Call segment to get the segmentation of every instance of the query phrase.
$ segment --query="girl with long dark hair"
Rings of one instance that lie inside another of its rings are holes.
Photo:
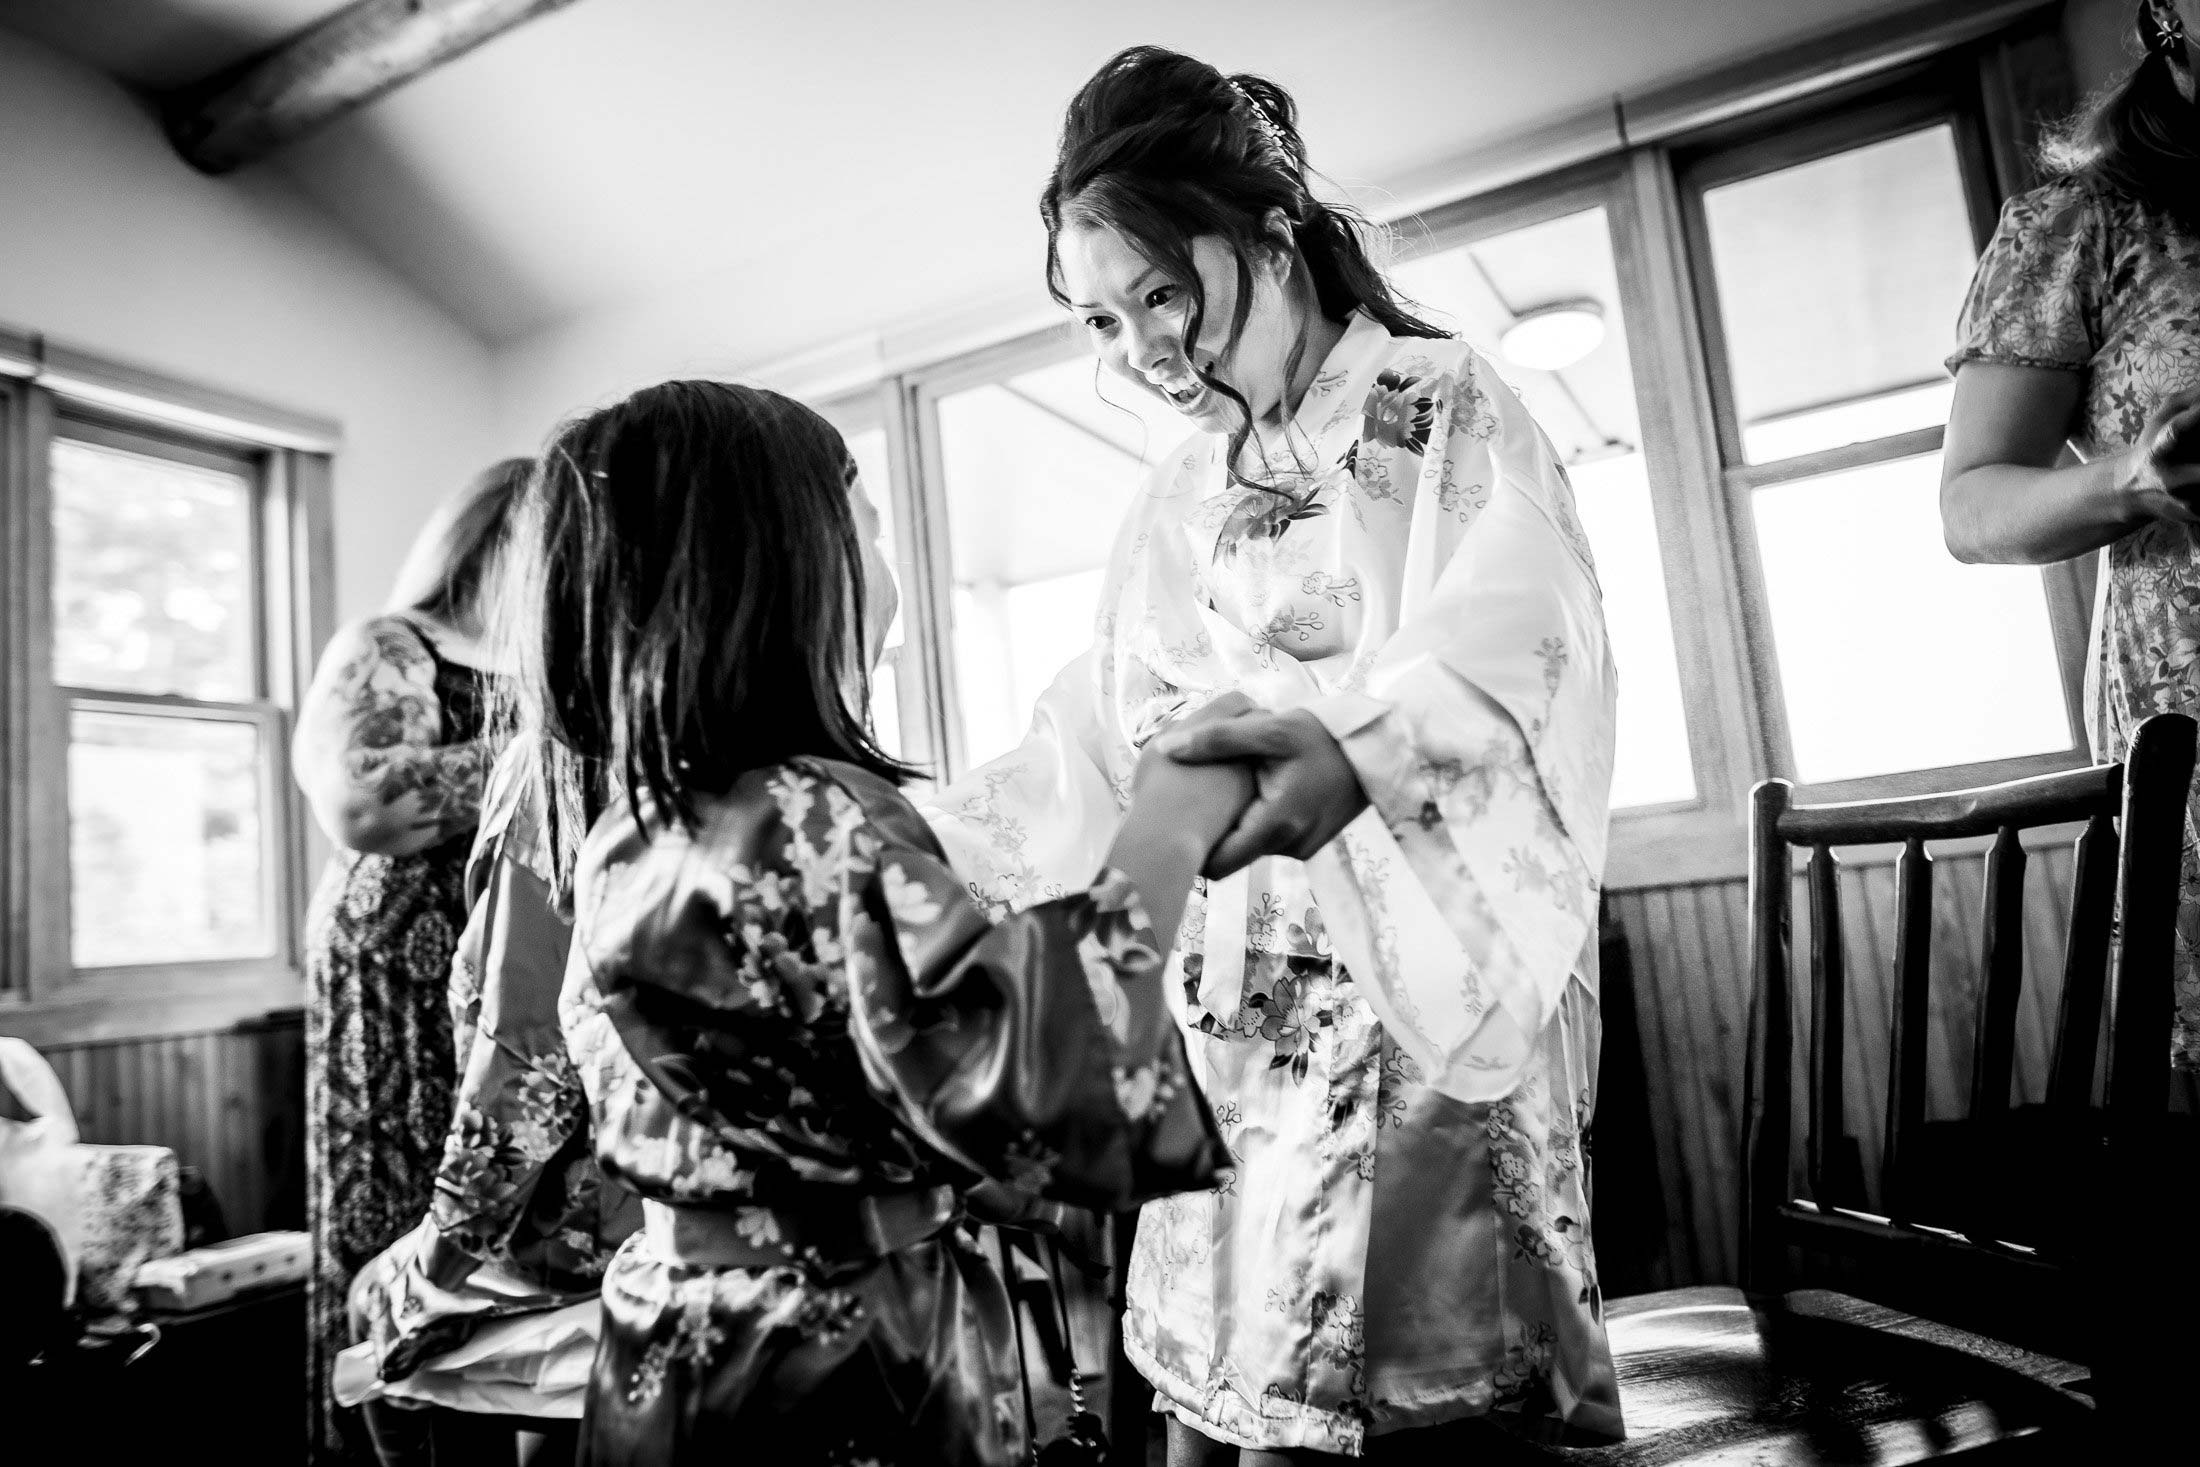
[[[581,1460],[599,1465],[710,1462],[1012,1464],[1028,1453],[1010,1303],[1000,1274],[961,1232],[966,1198],[983,1183],[1108,1209],[1212,1181],[1221,1150],[1166,1007],[1160,972],[1194,874],[1251,795],[1245,773],[1146,760],[1106,855],[1057,898],[989,922],[897,786],[908,771],[879,751],[859,710],[895,601],[870,504],[839,434],[808,408],[769,392],[710,382],[670,382],[572,422],[551,441],[522,526],[518,633],[523,721],[538,741],[548,872],[569,888],[576,926],[561,1016],[591,1112],[602,1170],[644,1197],[644,1223],[604,1274],[602,1336],[582,1427]]]
[[[1214,853],[1169,970],[1185,997],[1193,1071],[1215,1108],[1235,1166],[1215,1193],[1174,1196],[1143,1209],[1128,1283],[1127,1352],[1168,1406],[1173,1464],[1239,1449],[1251,1463],[1363,1454],[1376,1437],[1503,1411],[1612,1436],[1621,1428],[1590,1238],[1583,1131],[1593,1109],[1597,1028],[1595,919],[1613,751],[1614,679],[1594,572],[1561,463],[1518,399],[1473,351],[1420,319],[1374,265],[1357,219],[1313,192],[1293,99],[1275,83],[1146,46],[1106,62],[1070,104],[1042,205],[1048,282],[1110,371],[1183,413],[1190,439],[1159,459],[1116,544],[1091,647],[1046,693],[1025,745],[939,795],[933,823],[958,864],[1004,910],[1075,877],[1114,826],[1120,783],[1154,757],[1244,763],[1256,772],[1257,799]],[[1187,728],[1178,719],[1233,696],[1252,706]]]
[[[2008,202],[1976,275],[1959,327],[1955,394],[1946,435],[1941,503],[1948,547],[1963,561],[2038,565],[2103,551],[2085,687],[2087,731],[2097,757],[2119,760],[2137,723],[2158,712],[2200,713],[2200,100],[2200,0],[2142,0],[2133,13],[2138,64],[2050,137],[2043,156],[2053,180]],[[2172,1058],[2191,1096],[2200,1080],[2200,800],[2189,806],[2175,960],[2177,1006]]]

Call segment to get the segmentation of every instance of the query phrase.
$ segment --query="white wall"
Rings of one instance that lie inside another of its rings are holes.
[[[2067,0],[2063,21],[2064,38],[2069,47],[2074,78],[2080,94],[2089,93],[2116,79],[2138,59],[2132,46],[2135,0]]]
[[[435,500],[487,462],[493,440],[490,359],[486,347],[352,241],[288,183],[261,170],[218,181],[198,175],[174,156],[148,112],[110,80],[37,43],[0,29],[0,321],[139,366],[339,420],[346,436],[335,466],[337,603],[346,618],[378,605],[410,538]]]

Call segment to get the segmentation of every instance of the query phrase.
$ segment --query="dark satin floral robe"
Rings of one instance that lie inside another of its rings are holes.
[[[576,882],[576,949],[562,1004],[567,1036],[591,1100],[601,1166],[652,1203],[651,1226],[621,1249],[604,1280],[604,1338],[590,1390],[582,1458],[605,1465],[730,1460],[768,1444],[774,1463],[1009,1464],[1028,1454],[1008,1301],[998,1273],[953,1221],[960,1195],[986,1176],[1070,1202],[1111,1209],[1211,1182],[1221,1149],[1161,990],[1161,959],[1133,889],[1119,874],[994,925],[976,906],[921,819],[890,785],[846,765],[803,760],[744,776],[725,797],[706,801],[693,834],[613,812],[590,834]],[[749,1266],[706,1265],[670,1237],[693,1223],[753,1255]]]

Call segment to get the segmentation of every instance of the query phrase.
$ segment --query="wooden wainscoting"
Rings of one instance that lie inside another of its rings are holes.
[[[292,1010],[218,1032],[43,1046],[70,1099],[87,1142],[162,1145],[175,1151],[181,1164],[200,1169],[220,1203],[232,1233],[241,1234],[273,1228],[303,1228],[304,1037],[302,1015]]]
[[[1612,892],[1607,901],[1628,937],[1667,1227],[1667,1257],[1675,1284],[1734,1283],[1738,1276],[1739,1169],[1749,985],[1746,882],[1729,880]],[[1876,1176],[1884,1125],[1886,1031],[1893,1013],[1894,875],[1890,856],[1844,865],[1842,900],[1849,969],[1847,1123],[1862,1152],[1864,1173]],[[1961,1116],[1966,1111],[1979,978],[1984,855],[1964,852],[1936,860],[1929,1119]],[[2061,843],[2028,852],[2025,991],[2019,1019],[2014,1088],[2019,1104],[2043,1099],[2060,979],[2074,851]],[[1810,921],[1800,877],[1794,892],[1793,944],[1799,972],[1806,972]],[[1798,1024],[1807,1024],[1808,1003],[1797,1004]]]

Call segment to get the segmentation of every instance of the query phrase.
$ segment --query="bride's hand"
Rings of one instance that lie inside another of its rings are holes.
[[[1199,708],[1172,721],[1148,743],[1133,773],[1131,807],[1125,821],[1142,818],[1158,820],[1182,831],[1200,845],[1202,861],[1231,830],[1254,797],[1253,767],[1248,763],[1213,763],[1195,766],[1169,756],[1159,745],[1174,745],[1171,736],[1260,711],[1257,703],[1239,691],[1220,694]]]
[[[1202,724],[1189,720],[1155,738],[1145,757],[1158,753],[1201,767],[1253,768],[1258,790],[1252,804],[1212,852],[1203,870],[1211,879],[1227,876],[1267,854],[1309,860],[1369,804],[1352,763],[1319,720],[1304,709],[1280,714],[1258,711]]]

